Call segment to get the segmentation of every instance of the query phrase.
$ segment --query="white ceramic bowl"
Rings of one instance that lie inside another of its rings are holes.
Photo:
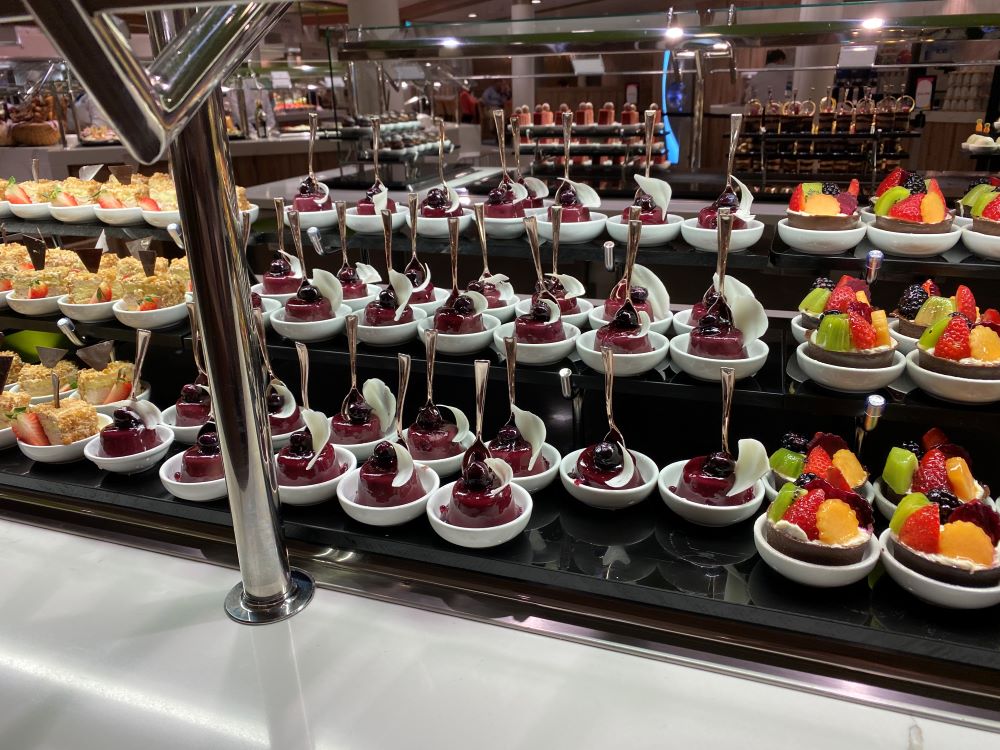
[[[6,428],[0,429],[0,449],[5,449],[14,446],[17,442],[16,438],[11,427]]]
[[[275,299],[261,297],[261,308],[262,318],[266,329],[271,327],[271,318],[275,312],[282,309],[283,305]]]
[[[689,324],[690,317],[693,309],[689,308],[674,313],[672,324],[675,335],[693,332],[695,326]]]
[[[434,531],[446,541],[461,547],[480,549],[498,546],[512,540],[524,531],[530,518],[533,505],[531,496],[528,491],[516,484],[510,485],[513,502],[523,510],[515,520],[498,526],[483,528],[469,528],[454,526],[442,520],[440,514],[440,507],[450,502],[455,483],[453,482],[440,488],[432,494],[426,504],[426,514]]]
[[[263,291],[263,283],[258,283],[251,286],[251,292],[257,293],[262,299],[269,299],[278,301],[281,305],[283,307],[288,300],[296,296],[296,292],[285,294],[265,294]]]
[[[335,497],[338,486],[344,478],[356,469],[358,460],[355,455],[341,446],[335,446],[335,459],[338,463],[347,465],[345,471],[332,479],[317,484],[302,486],[278,485],[278,497],[281,504],[285,505],[304,506],[313,505],[327,501]]]
[[[680,235],[683,218],[678,215],[668,213],[666,224],[643,224],[639,243],[639,247],[661,246],[674,240]],[[605,227],[609,236],[620,244],[627,244],[628,226],[619,213],[608,218]]]
[[[374,235],[383,236],[382,218],[380,214],[364,215],[358,213],[357,207],[351,207],[346,210],[346,221],[347,227],[358,234]],[[397,203],[391,221],[392,232],[399,231],[406,222],[407,207]]]
[[[688,460],[681,460],[668,465],[660,471],[657,484],[661,497],[669,508],[686,520],[697,525],[716,527],[728,526],[751,518],[759,509],[765,497],[765,483],[760,480],[755,484],[753,496],[749,502],[734,506],[711,506],[690,501],[673,492],[670,488],[676,486],[680,480],[683,468]]]
[[[797,363],[802,370],[811,380],[830,389],[850,393],[859,393],[868,392],[889,386],[893,382],[902,374],[906,366],[903,354],[897,351],[893,354],[892,364],[888,367],[874,368],[858,368],[837,366],[815,360],[806,353],[808,344],[804,343],[798,346],[796,350]]]
[[[891,529],[887,529],[880,535],[881,558],[886,571],[892,580],[922,601],[938,606],[956,609],[978,609],[990,607],[1000,603],[1000,585],[982,588],[961,586],[947,583],[930,578],[917,572],[897,561],[891,548]]]
[[[591,329],[596,330],[602,327],[609,322],[605,315],[605,311],[603,303],[593,306],[588,315],[588,319]],[[669,330],[674,318],[673,312],[667,311],[666,316],[660,319],[652,321],[650,325],[650,330],[657,333],[667,336]]]
[[[346,317],[352,313],[351,309],[345,304],[341,304],[337,310],[333,318],[319,321],[297,322],[286,321],[284,309],[275,311],[271,316],[271,326],[277,333],[286,338],[294,341],[311,342],[323,341],[332,338],[342,332],[346,325]]]
[[[540,491],[547,487],[556,478],[562,458],[557,449],[549,443],[543,443],[540,455],[548,461],[549,467],[544,471],[535,475],[523,477],[514,477],[512,481],[532,493]],[[487,444],[488,448],[492,441]]]
[[[851,229],[831,231],[823,231],[797,228],[789,225],[787,218],[783,218],[778,222],[777,229],[779,237],[788,246],[806,254],[822,256],[838,255],[854,248],[864,239],[868,226],[860,220],[857,226]]]
[[[334,227],[338,226],[338,218],[336,208],[317,211],[301,211],[298,213],[301,230],[305,231],[314,227],[322,229]],[[286,218],[288,210],[292,210],[292,206],[286,204]],[[381,222],[380,216],[378,221]]]
[[[470,431],[460,442],[462,450],[456,455],[441,459],[435,459],[429,460],[421,459],[417,461],[431,469],[442,478],[458,473],[460,471],[465,450],[473,444],[475,437]],[[404,429],[403,434],[405,440],[408,434],[408,429]]]
[[[560,235],[560,244],[578,244],[593,241],[604,231],[607,219],[607,215],[594,211],[590,212],[591,220],[584,222],[561,222]],[[548,241],[552,241],[552,223],[545,218],[546,214],[537,214],[537,221],[538,232],[540,237]]]
[[[708,252],[718,252],[718,230],[698,227],[698,218],[691,218],[683,221],[681,225],[681,234],[686,242],[697,249]],[[765,225],[756,218],[747,222],[747,227],[743,229],[734,229],[731,236],[730,251],[737,252],[748,249],[761,239]]]
[[[537,344],[517,343],[517,363],[525,365],[545,365],[557,363],[569,356],[575,350],[577,338],[581,335],[577,327],[567,323],[562,323],[565,340],[553,343]],[[503,338],[514,336],[515,322],[510,322],[499,326],[494,332],[493,336],[494,344],[500,352],[504,350]]]
[[[612,510],[622,509],[637,504],[648,497],[656,485],[658,474],[658,469],[653,461],[646,455],[633,450],[630,451],[635,459],[635,464],[644,482],[640,486],[628,489],[610,490],[577,484],[570,474],[574,470],[579,457],[584,449],[578,449],[563,457],[559,469],[559,476],[564,487],[573,497],[587,505],[596,508]]]
[[[754,539],[758,552],[765,563],[780,574],[793,581],[809,586],[824,588],[831,588],[845,586],[855,583],[867,577],[879,561],[880,550],[879,540],[872,534],[862,560],[855,564],[842,566],[822,565],[802,561],[779,552],[768,543],[765,537],[764,528],[767,518],[765,513],[759,517],[754,525]]]
[[[116,300],[112,307],[113,314],[121,323],[132,328],[153,330],[165,328],[175,325],[187,319],[187,311],[186,302],[163,308],[149,311],[129,310],[124,309],[124,300]]]
[[[112,403],[95,405],[95,408],[99,414],[103,414],[109,417],[113,416],[115,410],[128,404],[131,399],[124,399]],[[136,400],[143,401],[148,401],[150,397],[150,386],[148,382],[142,382],[140,391],[136,397]]]
[[[496,318],[502,323],[506,323],[513,320],[516,314],[516,306],[520,303],[520,299],[515,296],[500,307],[487,308],[486,312]],[[502,299],[500,301],[506,301]]]
[[[437,340],[437,352],[452,355],[472,354],[488,347],[493,338],[493,331],[499,327],[500,323],[498,319],[487,313],[482,313],[484,330],[480,332],[464,334],[450,334],[438,333]],[[435,326],[433,317],[428,317],[418,322],[417,328],[421,341],[426,341],[426,332]]]
[[[360,469],[356,469],[345,475],[337,487],[336,494],[342,508],[349,517],[363,524],[382,527],[401,525],[424,515],[428,498],[440,488],[440,479],[436,473],[423,464],[415,463],[414,468],[425,493],[418,499],[406,504],[389,507],[368,506],[357,503]]]
[[[580,312],[576,313],[561,315],[562,322],[573,325],[582,330],[589,320],[590,313],[594,309],[594,305],[589,301],[581,297],[577,301]],[[516,303],[515,309],[516,315],[521,315],[528,314],[531,309],[531,298],[530,296]]]
[[[959,216],[955,215],[953,218],[953,225],[963,228],[963,229],[972,225],[973,221],[972,217],[966,216]]]
[[[53,396],[50,394],[47,395],[39,396],[33,396],[30,401],[31,406],[42,403],[47,403],[53,400]],[[60,392],[60,398],[64,399],[76,397],[77,393],[76,389],[69,389]],[[5,387],[5,389],[13,393],[21,391],[19,384],[15,383]]]
[[[96,438],[96,434],[81,439],[67,445],[31,446],[18,440],[17,444],[22,453],[30,459],[41,463],[58,464],[69,463],[84,459],[85,446]],[[99,414],[97,420],[99,430],[111,423],[111,418]]]
[[[872,223],[876,220],[876,215],[871,211],[867,209],[861,209],[860,214],[862,222],[867,223]]]
[[[12,290],[6,290],[4,291],[0,291],[0,309],[7,308],[8,306],[7,302],[7,298],[12,292]]]
[[[670,359],[683,372],[698,379],[718,382],[721,378],[720,367],[732,367],[735,371],[736,380],[755,376],[764,365],[769,353],[769,346],[759,339],[746,343],[748,358],[731,360],[707,358],[689,354],[688,349],[690,334],[685,333],[671,339]]]
[[[802,344],[806,342],[806,337],[807,329],[801,323],[803,315],[799,314],[790,320],[790,326],[793,338],[798,344]]]
[[[126,474],[134,474],[148,469],[160,461],[168,451],[173,441],[173,431],[166,425],[160,424],[155,427],[161,443],[153,448],[133,455],[120,457],[112,457],[105,454],[102,449],[99,437],[86,444],[84,451],[84,456],[102,469],[113,473]]]
[[[137,207],[133,208],[116,208],[108,209],[95,206],[94,211],[96,218],[103,223],[113,226],[127,226],[143,223],[143,210]]]
[[[435,287],[433,291],[433,300],[428,302],[420,303],[409,303],[414,310],[419,309],[426,313],[429,317],[440,307],[446,302],[450,295],[450,289],[443,289],[439,287]]]
[[[872,245],[888,254],[904,257],[918,258],[935,256],[945,252],[957,244],[962,237],[963,229],[953,226],[949,232],[937,234],[927,234],[905,233],[888,231],[875,226],[873,223],[868,225],[867,236]]]
[[[445,239],[449,237],[448,221],[447,217],[432,218],[417,216],[417,235],[432,238]],[[459,232],[464,233],[473,222],[474,212],[463,207],[462,215],[459,219]],[[405,223],[410,226],[409,212],[405,211]]]
[[[177,442],[187,444],[194,444],[197,440],[197,436],[204,425],[188,426],[178,426],[175,424],[176,416],[176,406],[172,404],[161,412],[163,423],[171,429]]]
[[[343,449],[348,451],[354,456],[356,460],[362,462],[368,459],[373,453],[375,448],[380,442],[387,441],[392,442],[396,440],[396,433],[394,427],[391,427],[388,433],[374,440],[362,443],[350,444],[345,444],[335,443],[332,435],[329,443],[334,445],[337,449]]]
[[[0,200],[0,218],[6,217],[12,215],[11,206],[10,202],[5,200]]]
[[[165,229],[172,223],[180,224],[181,220],[179,210],[161,210],[157,211],[142,209],[142,219],[155,228]]]
[[[905,355],[916,349],[919,339],[904,335],[898,331],[899,323],[898,319],[894,318],[888,322],[890,335],[897,343],[897,350]]]
[[[973,231],[969,225],[962,229],[962,239],[966,247],[974,254],[980,257],[995,260],[1000,259],[1000,236],[995,236]]]
[[[982,404],[1000,401],[1000,380],[980,380],[953,376],[931,371],[921,367],[918,363],[919,352],[915,350],[906,355],[905,364],[907,373],[917,386],[926,392],[938,398],[959,403]]]
[[[223,478],[199,482],[182,482],[174,479],[175,474],[181,471],[182,465],[183,451],[167,459],[159,468],[159,477],[165,489],[174,496],[180,499],[193,502],[209,502],[228,497],[227,479]]]
[[[11,292],[7,297],[7,305],[16,312],[25,316],[36,317],[50,315],[57,313],[60,309],[59,302],[60,296],[50,296],[34,299],[25,299],[17,297]]]
[[[85,204],[74,206],[50,206],[50,212],[52,217],[58,221],[73,224],[92,222],[97,220],[94,204]]]
[[[103,322],[114,318],[113,306],[117,300],[96,303],[76,304],[69,302],[69,295],[63,295],[57,299],[57,304],[62,313],[74,321],[83,322]]]
[[[521,236],[525,233],[524,219],[520,217],[514,218],[495,218],[485,217],[484,221],[486,236],[497,239],[513,239]]]
[[[652,370],[665,360],[671,348],[671,343],[665,336],[650,331],[648,335],[650,344],[653,348],[651,352],[631,354],[613,354],[615,375],[619,377],[626,377],[638,375]],[[583,333],[576,339],[576,350],[583,362],[592,369],[603,373],[604,369],[602,353],[596,348],[596,331],[591,330]]]
[[[413,321],[401,324],[385,326],[374,326],[362,325],[359,321],[358,330],[358,336],[361,342],[374,346],[396,346],[415,338],[418,324],[427,317],[425,312],[419,309],[413,309]],[[364,320],[363,315],[359,315],[359,320]]]
[[[303,428],[300,427],[285,433],[277,434],[272,433],[271,443],[273,449],[278,450],[286,445],[290,440],[291,434]]]
[[[369,283],[366,287],[366,295],[362,297],[351,299],[344,299],[343,303],[347,305],[353,311],[362,311],[368,304],[376,299],[378,294],[382,291],[381,287]]]
[[[17,217],[26,220],[43,220],[51,218],[51,205],[49,202],[39,203],[23,204],[9,203],[10,211]]]

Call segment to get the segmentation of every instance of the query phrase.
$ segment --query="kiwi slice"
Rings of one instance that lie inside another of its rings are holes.
[[[910,191],[904,187],[898,186],[894,186],[878,197],[874,205],[874,214],[881,216],[887,216],[891,207],[896,203],[910,196]]]
[[[929,326],[943,318],[947,318],[951,313],[955,311],[954,304],[950,298],[932,296],[925,301],[918,311],[914,319],[915,324],[923,326]]]

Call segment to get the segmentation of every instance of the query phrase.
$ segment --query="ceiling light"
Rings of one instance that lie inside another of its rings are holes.
[[[884,24],[884,19],[877,17],[871,17],[863,20],[861,24],[863,28],[870,30],[875,30],[881,28]]]
[[[728,49],[728,43],[724,42],[717,42],[713,44],[713,49],[723,51]]]
[[[531,4],[538,5],[536,4],[541,4],[541,1],[543,0],[531,0]]]
[[[446,38],[442,40],[441,45],[446,48],[453,49],[457,48],[461,44],[458,39],[452,38]]]
[[[298,66],[299,70],[307,72],[313,70],[314,66],[307,64],[303,64]]]
[[[665,38],[673,40],[678,40],[684,36],[684,31],[679,27],[671,26],[673,27],[668,28],[664,34]]]
[[[471,12],[468,14],[468,18],[476,18],[478,17],[477,13],[473,12]]]

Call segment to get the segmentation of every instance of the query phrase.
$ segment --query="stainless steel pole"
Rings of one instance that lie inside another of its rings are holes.
[[[290,570],[278,519],[277,486],[265,398],[264,362],[261,350],[263,345],[252,322],[249,275],[242,254],[235,185],[223,122],[221,94],[212,93],[169,148],[204,348],[205,360],[227,480],[242,582],[231,590],[225,601],[226,614],[240,623],[261,624],[285,619],[303,608],[312,598],[315,584],[305,572]],[[171,18],[159,13],[153,34],[161,44],[169,33]]]

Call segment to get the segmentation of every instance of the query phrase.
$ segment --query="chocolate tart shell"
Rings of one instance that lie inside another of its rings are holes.
[[[916,323],[898,314],[898,311],[894,311],[892,315],[898,322],[897,332],[902,335],[918,339],[923,334],[927,327]]]
[[[982,365],[964,365],[958,362],[938,357],[918,347],[918,364],[924,369],[946,375],[962,378],[980,380],[1000,380],[1000,364]]]
[[[835,216],[823,215],[809,215],[788,211],[786,214],[787,222],[790,227],[806,230],[819,231],[842,231],[857,228],[860,217],[858,211],[851,215],[839,215]]]
[[[869,354],[854,352],[833,352],[820,348],[812,342],[810,337],[807,341],[807,348],[806,353],[815,360],[836,366],[863,369],[885,368],[892,365],[895,347],[887,350]]]
[[[799,323],[805,330],[815,330],[819,327],[821,316],[815,316],[800,310],[800,318]]]
[[[1000,236],[1000,222],[981,218],[973,218],[971,227],[972,231],[991,236]]]
[[[834,547],[812,542],[805,542],[794,538],[778,530],[773,522],[768,519],[765,525],[765,538],[772,547],[781,553],[804,562],[821,565],[840,566],[850,565],[860,562],[863,558],[868,545],[868,541],[845,547]]]
[[[894,505],[898,505],[901,500],[908,494],[912,494],[912,489],[906,493],[902,494],[896,493],[894,489],[886,483],[883,479],[880,483],[882,495]],[[981,484],[982,490],[982,495],[977,499],[984,502],[989,497],[990,491],[988,485]]]
[[[972,571],[933,561],[910,549],[896,538],[890,535],[889,544],[894,558],[901,564],[922,575],[948,584],[980,588],[990,587],[1000,584],[1000,566],[988,569]]]
[[[912,234],[938,234],[950,232],[954,218],[950,216],[941,222],[929,224],[925,223],[904,221],[886,216],[876,216],[875,227],[888,231]]]

